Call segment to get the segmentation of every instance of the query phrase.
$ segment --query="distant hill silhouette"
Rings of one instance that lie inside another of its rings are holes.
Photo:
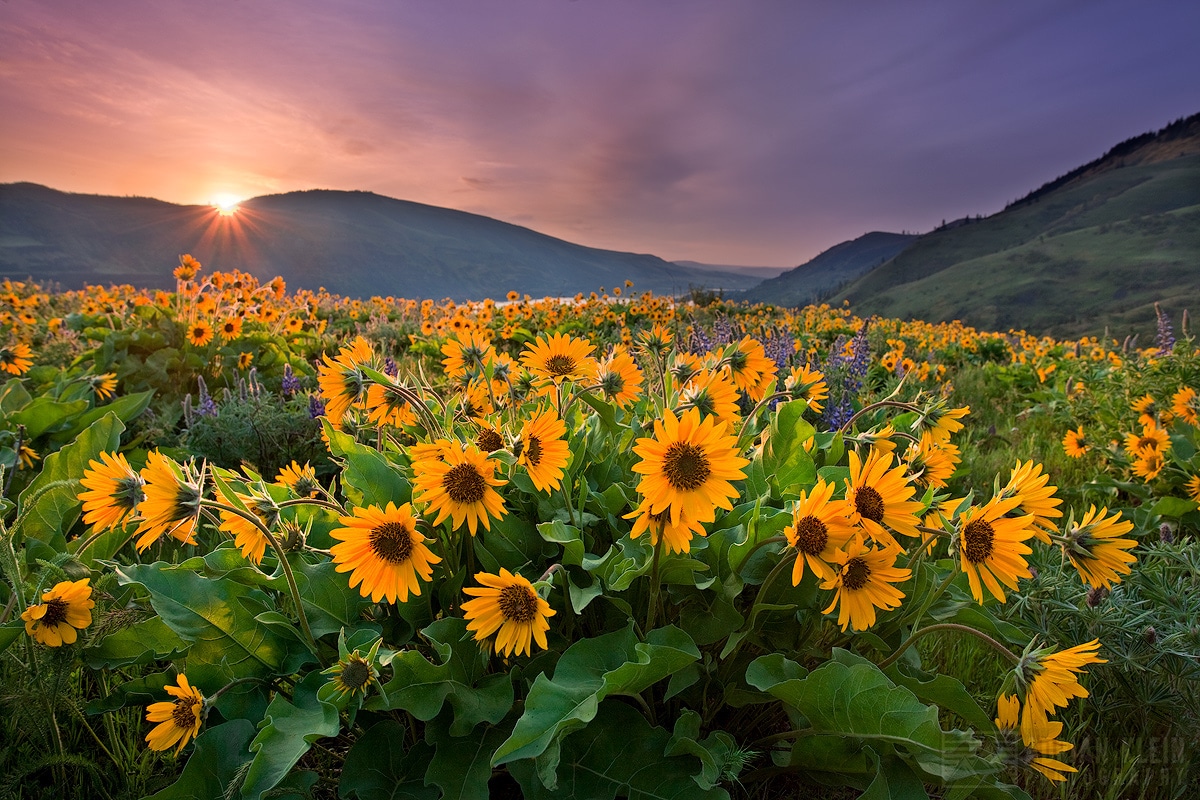
[[[841,243],[824,251],[805,263],[736,296],[749,301],[788,306],[800,306],[820,302],[848,283],[877,267],[896,255],[916,239],[916,235],[881,232],[871,232],[850,241]]]
[[[958,319],[981,329],[1023,328],[1032,332],[1071,336],[1103,333],[1152,335],[1156,300],[1178,320],[1184,309],[1200,310],[1200,117],[1200,113],[1116,145],[1104,156],[1047,183],[996,214],[983,218],[964,218],[920,237],[889,261],[864,275],[832,298],[835,303],[847,299],[856,313],[939,321]]]
[[[211,206],[183,206],[146,198],[69,194],[31,183],[0,184],[0,276],[57,282],[67,289],[86,284],[126,283],[153,288],[174,287],[171,271],[180,253],[191,253],[209,269],[241,269],[265,280],[281,274],[292,288],[326,289],[347,296],[449,297],[458,300],[502,297],[510,290],[537,296],[567,296],[621,285],[631,279],[637,291],[680,293],[693,286],[734,290],[754,285],[757,276],[685,268],[651,255],[616,252],[581,246],[487,217],[360,192],[315,190],[259,197],[243,202],[234,215],[222,216]]]

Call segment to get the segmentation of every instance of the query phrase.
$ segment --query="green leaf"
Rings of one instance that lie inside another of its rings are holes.
[[[701,773],[693,778],[702,790],[713,788],[736,760],[736,754],[739,749],[737,742],[731,735],[723,731],[717,731],[704,739],[700,739],[701,721],[699,714],[686,708],[677,720],[670,740],[665,750],[665,756],[692,755],[699,759],[702,765]]]
[[[165,623],[180,637],[191,644],[186,660],[189,679],[211,692],[233,679],[241,677],[264,677],[291,672],[310,657],[297,640],[286,639],[275,629],[258,621],[245,602],[262,595],[249,587],[224,579],[208,579],[181,565],[173,567],[163,562],[147,565],[118,566],[115,570],[121,584],[137,583],[149,591],[152,606]]]
[[[920,779],[904,762],[894,758],[882,759],[870,748],[864,748],[868,758],[877,768],[875,778],[858,800],[928,800],[928,796]]]
[[[816,476],[816,467],[811,457],[804,449],[804,443],[815,435],[815,428],[802,417],[808,406],[807,401],[798,399],[781,404],[772,417],[764,452],[763,465],[770,483],[779,497],[787,494],[798,495],[798,488],[811,486]]]
[[[425,775],[425,782],[438,785],[443,792],[441,800],[489,800],[488,781],[492,773],[491,760],[492,754],[508,733],[508,728],[486,725],[471,729],[465,737],[452,735],[442,716],[426,725],[426,740],[437,746]]]
[[[890,745],[912,760],[926,772],[948,781],[995,771],[991,765],[974,755],[980,743],[968,733],[956,730],[942,731],[938,721],[938,708],[922,704],[909,689],[897,686],[871,662],[851,665],[830,661],[803,677],[799,676],[798,666],[777,655],[768,655],[755,660],[747,669],[746,679],[749,684],[783,701],[803,714],[814,733],[836,733],[857,738],[878,748]]]
[[[371,727],[355,743],[347,755],[341,770],[338,795],[343,800],[438,800],[439,792],[435,786],[425,786],[424,776],[435,750],[423,741],[404,749],[407,730],[395,720],[386,719]]]
[[[561,797],[576,800],[614,800],[619,796],[637,800],[728,800],[729,794],[719,787],[702,785],[704,771],[695,754],[664,755],[672,744],[672,737],[663,728],[653,727],[635,710],[626,704],[612,701],[602,704],[591,723],[583,730],[561,744],[562,779],[557,787],[547,787],[539,780],[535,763],[527,760],[517,761],[510,766],[510,771],[519,783],[527,800],[556,800]]]
[[[90,409],[72,420],[70,426],[62,431],[56,432],[50,437],[52,441],[69,441],[97,420],[110,412],[123,422],[126,423],[137,417],[148,407],[154,391],[148,390],[118,397],[107,404]]]
[[[1190,512],[1200,508],[1200,504],[1193,500],[1175,497],[1163,497],[1156,501],[1151,510],[1151,514],[1178,518]]]
[[[226,797],[226,793],[243,765],[250,760],[248,746],[254,734],[253,724],[243,719],[236,719],[208,729],[196,737],[193,752],[177,782],[145,800],[204,800]]]
[[[87,409],[89,404],[87,400],[82,399],[70,402],[61,402],[47,396],[39,396],[18,412],[9,417],[10,425],[25,425],[27,441],[35,439],[52,428],[63,425],[68,419]]]
[[[358,589],[350,589],[346,574],[336,572],[336,564],[331,561],[323,561],[313,564],[306,561],[300,555],[294,555],[289,558],[311,630],[315,638],[337,632],[345,627],[353,627],[360,619],[363,609],[369,605],[369,601],[362,597]]]
[[[41,471],[21,494],[18,502],[17,535],[46,544],[57,553],[66,550],[65,534],[78,518],[82,502],[78,501],[79,481],[90,461],[98,459],[100,451],[116,452],[124,426],[114,415],[106,415],[86,429],[73,443],[46,457]],[[28,558],[39,557],[38,548],[28,548]]]
[[[342,474],[342,478],[348,498],[357,506],[373,505],[383,507],[390,501],[398,506],[411,501],[412,489],[399,467],[389,461],[383,454],[360,444],[354,443],[346,446],[346,467]]]
[[[582,565],[585,550],[579,529],[557,520],[552,522],[539,523],[536,528],[545,541],[560,544],[563,548],[562,564],[570,566],[578,566]]]
[[[145,664],[159,660],[168,660],[185,651],[189,645],[166,625],[160,617],[155,616],[141,621],[106,636],[96,644],[85,649],[82,654],[84,660],[92,669],[111,668],[133,664]]]
[[[453,721],[449,729],[451,736],[462,736],[481,722],[499,723],[513,706],[513,685],[507,672],[487,674],[489,655],[466,629],[466,621],[455,616],[436,621],[422,630],[443,663],[435,665],[414,649],[398,652],[390,661],[394,676],[383,686],[383,693],[368,700],[364,707],[369,710],[404,709],[420,720],[427,721],[436,717],[447,700],[453,710]]]
[[[276,694],[267,709],[258,733],[249,746],[254,755],[241,790],[242,798],[262,798],[264,793],[276,787],[318,738],[337,736],[341,727],[337,707],[317,699],[317,691],[326,681],[328,677],[314,670],[295,687],[291,702],[281,694]]]
[[[588,724],[596,714],[600,701],[611,695],[634,695],[700,659],[700,654],[691,638],[680,629],[670,626],[649,631],[646,643],[637,642],[631,625],[622,630],[580,641],[571,646],[557,662],[553,680],[540,673],[535,680],[526,700],[524,713],[517,722],[512,734],[496,752],[492,763],[497,766],[524,758],[540,757],[538,770],[544,784],[552,789],[555,784],[559,745],[564,737]]]
[[[0,626],[0,654],[15,641],[19,638],[24,635],[24,624],[20,619],[11,621],[6,624]]]

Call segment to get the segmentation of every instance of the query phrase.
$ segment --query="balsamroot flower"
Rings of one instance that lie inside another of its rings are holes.
[[[909,536],[919,537],[917,514],[924,508],[922,502],[909,500],[917,490],[906,481],[904,465],[892,467],[893,454],[872,446],[865,463],[854,450],[849,452],[850,474],[847,484],[846,498],[850,505],[852,523],[862,526],[871,539],[887,546],[896,545],[894,537],[884,526]]]
[[[1024,557],[1033,551],[1023,542],[1034,533],[1032,515],[1016,518],[1004,516],[1018,505],[1019,498],[1002,499],[998,496],[982,507],[972,506],[959,519],[958,543],[962,569],[967,575],[972,593],[978,603],[984,603],[984,586],[999,602],[1006,602],[1006,597],[1002,585],[1015,591],[1019,577],[1030,578],[1031,574]]]
[[[707,533],[701,523],[688,517],[687,513],[681,513],[677,523],[672,524],[668,508],[656,514],[650,511],[650,502],[644,499],[636,510],[625,516],[626,519],[635,519],[630,535],[633,540],[646,533],[650,534],[651,544],[657,546],[661,537],[664,542],[668,553],[690,553],[690,543],[693,535],[704,537]]]
[[[535,641],[543,650],[548,648],[546,633],[549,629],[548,618],[556,613],[545,600],[540,597],[526,578],[501,568],[499,574],[477,573],[475,578],[485,588],[465,588],[463,592],[476,598],[462,603],[462,609],[468,622],[467,629],[474,632],[477,641],[483,641],[498,631],[494,644],[495,652],[507,656],[514,654],[527,655],[531,652],[531,642]]]
[[[160,723],[144,738],[151,750],[164,751],[176,745],[176,756],[198,732],[203,720],[204,696],[200,690],[190,685],[185,674],[179,673],[176,686],[164,686],[167,693],[177,699],[150,704],[147,708],[146,721]]]
[[[591,355],[595,348],[588,340],[572,337],[566,334],[558,333],[548,336],[539,336],[535,342],[527,346],[521,357],[521,362],[535,377],[558,384],[564,380],[579,381],[594,378],[598,367],[597,360]]]
[[[330,550],[337,572],[351,572],[348,585],[352,588],[361,585],[360,594],[377,602],[386,599],[389,603],[407,602],[409,594],[421,596],[420,580],[432,580],[432,566],[442,561],[425,544],[426,539],[417,529],[411,505],[407,503],[398,508],[390,501],[385,509],[375,506],[353,509],[353,515],[338,517],[344,527],[332,530],[330,536],[339,541]]]
[[[1015,675],[1018,688],[1022,692],[1027,713],[1046,715],[1054,713],[1055,709],[1067,706],[1072,697],[1088,697],[1088,692],[1078,682],[1077,674],[1083,673],[1085,666],[1107,662],[1096,655],[1101,643],[1095,640],[1056,653],[1047,648],[1025,653],[1016,669]]]
[[[1092,446],[1091,442],[1087,437],[1081,424],[1076,430],[1069,430],[1064,436],[1062,443],[1065,454],[1069,457],[1076,458],[1080,458],[1090,450]]]
[[[833,601],[821,613],[828,613],[839,606],[838,624],[844,632],[850,626],[857,632],[870,628],[876,622],[876,607],[888,610],[897,608],[905,595],[892,584],[906,582],[911,576],[910,569],[895,567],[896,558],[902,551],[898,546],[868,547],[861,536],[855,535],[843,549],[837,549],[833,555],[834,575],[821,582],[821,588],[835,590]]]
[[[551,408],[539,411],[523,425],[519,438],[514,447],[517,463],[525,467],[532,482],[539,491],[548,491],[559,488],[570,456],[569,446],[564,437],[566,433],[566,425]]]
[[[92,525],[94,533],[112,530],[122,525],[126,519],[135,513],[138,505],[144,500],[143,488],[145,481],[130,465],[122,454],[100,452],[99,461],[91,460],[80,481],[81,485],[89,491],[80,492],[78,496],[83,503],[83,519],[85,523]]]
[[[998,717],[994,720],[1003,738],[1007,738],[1011,735],[1015,735],[1019,726],[1021,752],[1016,753],[1016,762],[1022,766],[1028,766],[1052,781],[1064,781],[1067,773],[1078,772],[1075,768],[1056,759],[1045,757],[1062,753],[1073,748],[1073,744],[1058,740],[1064,723],[1051,721],[1043,715],[1031,713],[1027,708],[1024,716],[1020,718],[1020,702],[1017,696],[1002,694],[997,702]]]
[[[1112,584],[1120,582],[1119,575],[1131,573],[1130,565],[1136,562],[1137,558],[1127,551],[1138,545],[1135,539],[1118,538],[1130,532],[1134,526],[1132,521],[1122,521],[1120,512],[1109,516],[1107,506],[1098,510],[1093,504],[1077,525],[1069,525],[1067,536],[1071,543],[1063,548],[1071,562],[1079,572],[1082,580],[1093,588],[1100,587],[1111,588]]]
[[[833,563],[836,551],[843,549],[855,534],[856,529],[850,521],[848,503],[844,500],[832,500],[834,485],[819,479],[810,492],[801,491],[800,498],[792,510],[792,522],[783,532],[790,546],[797,550],[792,573],[792,585],[798,585],[803,577],[806,563],[814,574],[821,580],[829,580],[834,577]]]
[[[491,519],[503,517],[506,512],[503,499],[495,489],[505,482],[495,476],[496,462],[487,458],[480,450],[472,445],[463,446],[460,442],[442,439],[423,449],[419,457],[414,447],[413,480],[415,501],[426,506],[428,511],[437,514],[432,524],[436,526],[450,516],[454,530],[460,529],[465,521],[473,537],[480,524],[489,531]]]
[[[183,468],[156,450],[148,455],[146,467],[140,472],[144,482],[144,498],[136,510],[143,519],[136,532],[140,535],[136,543],[136,550],[143,551],[166,533],[186,544],[197,545],[194,536],[201,508],[202,488],[201,480],[190,468]]]
[[[66,581],[57,584],[42,595],[42,603],[31,606],[20,615],[25,623],[25,632],[41,644],[51,647],[74,643],[77,639],[77,631],[90,625],[92,621],[92,609],[95,604],[91,597],[90,579],[86,578],[74,582]]]

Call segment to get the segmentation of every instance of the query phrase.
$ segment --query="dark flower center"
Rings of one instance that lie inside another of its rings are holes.
[[[544,366],[546,371],[555,377],[566,376],[571,374],[577,365],[575,359],[568,355],[562,354],[555,354],[547,358]]]
[[[820,519],[810,515],[804,517],[795,523],[796,547],[805,554],[816,555],[824,550],[828,542],[828,528]]]
[[[675,442],[669,446],[664,456],[663,473],[673,488],[683,491],[690,491],[702,486],[711,474],[711,470],[708,458],[699,446],[684,442]]]
[[[963,541],[964,553],[967,560],[975,564],[985,561],[993,552],[995,532],[990,522],[984,519],[975,519],[966,525],[963,532]]]
[[[469,463],[457,464],[447,471],[443,479],[443,488],[452,501],[456,503],[469,505],[480,501],[484,496],[487,486],[485,479],[481,476],[474,465]]]
[[[848,559],[843,568],[842,575],[842,582],[844,587],[851,590],[858,590],[866,586],[871,575],[871,570],[865,560],[859,557]]]
[[[366,660],[352,656],[343,667],[340,678],[342,684],[350,691],[357,691],[363,689],[368,683],[372,675]]]
[[[498,603],[501,612],[506,620],[521,623],[528,623],[533,621],[537,614],[537,597],[533,592],[521,585],[508,585],[500,591]]]
[[[858,487],[855,493],[855,508],[862,517],[880,524],[883,520],[885,508],[882,496],[875,488],[868,486]]]
[[[523,448],[524,458],[528,465],[536,468],[539,465],[542,458],[542,448],[540,440],[537,436],[529,436]]]
[[[370,530],[369,536],[369,545],[371,549],[379,558],[392,563],[404,563],[410,559],[413,549],[411,534],[406,526],[397,522],[386,522]]]
[[[183,697],[175,700],[172,715],[172,719],[176,727],[185,730],[190,730],[195,726],[196,720],[196,716],[193,707],[195,700],[191,697]]]
[[[503,439],[499,433],[489,428],[484,428],[479,432],[475,443],[478,448],[485,453],[493,452],[503,447]]]
[[[193,329],[193,338],[198,339],[204,338],[206,333],[206,329],[202,326],[198,326]]]
[[[47,609],[41,620],[42,625],[49,628],[53,628],[66,621],[67,615],[69,608],[69,604],[61,599],[55,598],[46,602]]]
[[[1149,436],[1144,436],[1138,439],[1135,449],[1139,450],[1145,448],[1155,448],[1157,444],[1157,439]]]

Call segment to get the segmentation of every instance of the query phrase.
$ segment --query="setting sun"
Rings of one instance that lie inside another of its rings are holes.
[[[243,198],[229,194],[220,194],[212,196],[211,205],[216,208],[221,215],[228,216],[236,213],[239,204]]]

